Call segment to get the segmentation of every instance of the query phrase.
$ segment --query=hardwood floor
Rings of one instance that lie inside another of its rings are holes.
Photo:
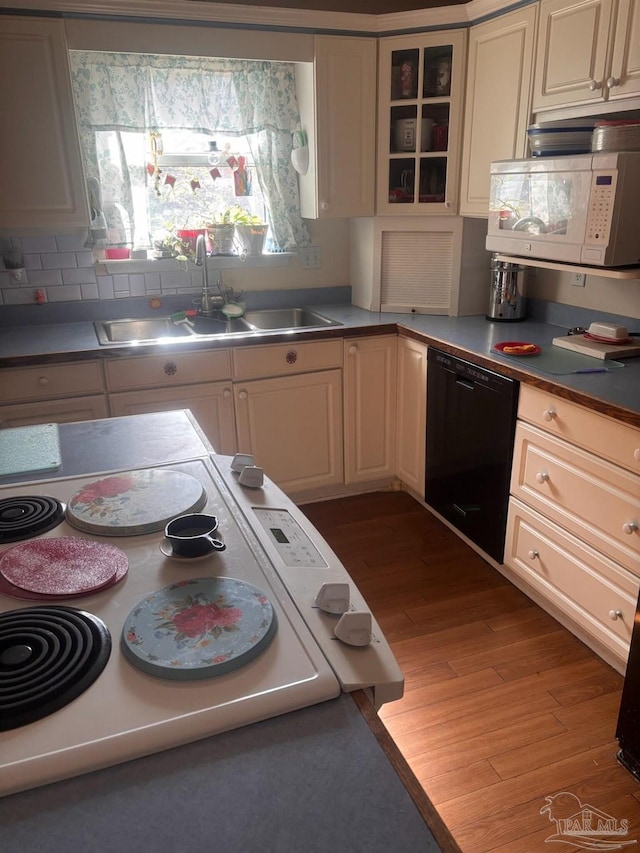
[[[363,594],[389,640],[406,679],[404,698],[383,707],[379,715],[463,853],[535,853],[618,848],[578,846],[559,839],[548,843],[557,830],[555,819],[572,815],[583,804],[628,824],[628,833],[619,840],[640,843],[640,785],[616,760],[615,730],[623,678],[504,578],[405,492],[383,492],[306,505],[302,508],[337,553]],[[570,795],[557,799],[550,814],[541,812],[548,797],[564,792]]]

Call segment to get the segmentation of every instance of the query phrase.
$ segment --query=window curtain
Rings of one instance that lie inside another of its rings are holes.
[[[296,172],[291,164],[292,131],[299,123],[293,64],[211,58],[70,51],[72,82],[88,177],[99,179],[104,201],[116,202],[123,207],[122,220],[133,222],[133,186],[119,138],[120,131],[132,131],[146,134],[164,129],[193,130],[212,135],[217,133],[247,137],[267,206],[273,234],[280,249],[286,251],[311,242],[300,214]],[[107,157],[99,135],[106,133],[109,152]]]

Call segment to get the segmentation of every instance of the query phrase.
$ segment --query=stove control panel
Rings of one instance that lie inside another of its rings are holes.
[[[320,568],[327,568],[328,565],[301,526],[287,509],[277,509],[258,507],[253,507],[254,514],[272,544],[276,549],[285,565],[291,567]]]
[[[253,533],[271,567],[285,587],[289,596],[339,680],[343,691],[372,688],[374,706],[379,707],[386,702],[400,698],[403,693],[404,679],[386,639],[357,586],[333,550],[299,508],[266,476],[261,490],[247,490],[239,481],[239,473],[233,470],[229,457],[213,455],[212,460],[246,524]],[[345,606],[345,588],[348,592]]]

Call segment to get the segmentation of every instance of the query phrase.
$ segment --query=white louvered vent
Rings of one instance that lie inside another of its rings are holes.
[[[392,312],[409,312],[441,314],[449,314],[451,295],[453,256],[453,232],[390,231],[382,233],[381,260],[381,310]]]

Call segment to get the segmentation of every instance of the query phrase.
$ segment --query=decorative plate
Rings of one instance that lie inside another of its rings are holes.
[[[124,656],[138,668],[151,675],[174,680],[200,680],[230,672],[255,659],[269,644],[276,632],[276,615],[270,602],[262,591],[248,583],[231,578],[208,577],[187,580],[165,587],[144,598],[128,615],[123,626],[122,645]]]
[[[494,350],[505,355],[524,356],[529,356],[539,354],[541,351],[541,347],[528,342],[516,341],[508,341],[504,342],[496,343],[493,347]]]
[[[48,594],[28,591],[11,583],[0,573],[0,593],[12,597],[21,599],[47,601],[51,602],[91,595],[95,593],[101,593],[115,585],[124,579],[128,571],[129,566],[128,562],[119,564],[113,577],[105,584],[97,588],[74,593],[56,594]]]
[[[31,593],[59,596],[84,594],[100,589],[113,580],[118,571],[122,571],[128,567],[128,560],[124,552],[114,546],[74,537],[55,537],[22,543],[5,551],[0,558],[0,573],[4,579],[14,586]]]
[[[200,510],[206,504],[206,493],[201,483],[193,476],[177,471],[162,469],[148,469],[122,473],[89,483],[72,497],[67,507],[66,518],[71,525],[81,530],[97,534],[118,536],[137,535],[163,530],[169,520],[180,515]]]

